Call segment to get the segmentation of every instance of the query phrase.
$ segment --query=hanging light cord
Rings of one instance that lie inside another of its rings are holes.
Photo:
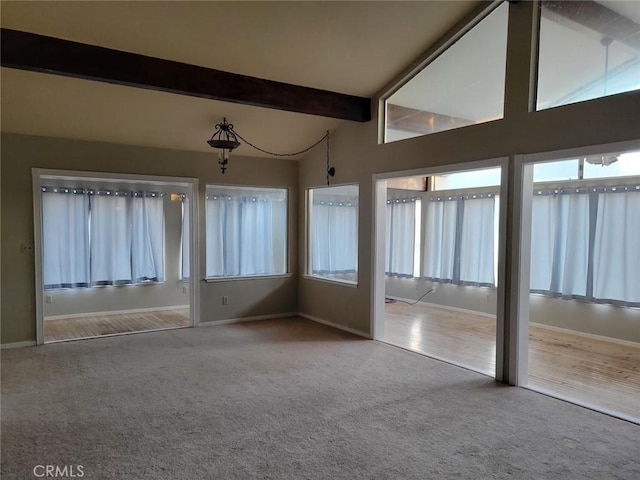
[[[331,185],[330,184],[330,178],[335,172],[331,173],[330,162],[330,140],[329,131],[327,131],[326,134],[326,170],[327,176],[326,174],[327,186]]]
[[[328,140],[329,136],[329,131],[326,132],[325,135],[312,145],[305,149],[297,152],[289,153],[277,153],[268,151],[258,147],[247,140],[234,130],[235,135],[239,138],[245,143],[255,149],[263,153],[274,156],[279,157],[289,157],[299,155],[305,153],[309,151],[326,139]]]

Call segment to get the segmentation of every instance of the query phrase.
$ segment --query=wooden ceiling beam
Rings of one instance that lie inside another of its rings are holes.
[[[371,99],[226,72],[204,67],[91,45],[20,31],[2,28],[0,61],[2,66],[6,67],[97,81],[254,106],[361,122],[371,121]]]

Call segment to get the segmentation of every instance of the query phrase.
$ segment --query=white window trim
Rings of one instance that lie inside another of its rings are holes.
[[[228,281],[232,281],[253,279],[278,278],[289,277],[293,275],[291,271],[290,249],[291,243],[290,215],[291,211],[291,191],[290,187],[269,185],[246,185],[207,183],[205,186],[205,223],[206,221],[206,205],[207,189],[210,187],[219,187],[232,189],[236,188],[244,190],[259,189],[284,190],[286,193],[285,203],[286,207],[286,228],[285,251],[285,272],[280,274],[252,275],[227,276],[221,277],[210,277],[205,275],[202,280],[207,283],[212,283]],[[205,252],[206,250],[206,237],[205,239]],[[206,262],[205,264],[205,273],[206,271]]]
[[[236,281],[257,280],[274,279],[289,278],[293,277],[293,273],[283,273],[285,274],[261,275],[252,275],[238,276],[216,277],[206,277],[202,280],[207,283],[214,283]]]
[[[354,281],[334,279],[317,275],[309,274],[304,274],[301,276],[305,279],[343,286],[345,286],[353,288],[357,288],[359,285],[358,281]]]
[[[454,26],[445,36],[432,45],[415,60],[409,67],[383,88],[378,100],[378,144],[386,144],[386,121],[387,113],[386,108],[387,100],[401,88],[411,80],[477,25],[503,3],[503,0],[493,0],[489,3],[483,4],[478,7]]]
[[[331,188],[345,186],[358,186],[358,209],[357,216],[358,226],[360,221],[360,197],[359,193],[360,189],[360,184],[355,181],[350,183],[336,184],[305,187],[304,198],[305,225],[304,232],[305,260],[303,278],[321,281],[332,284],[345,285],[355,287],[359,286],[359,269],[360,255],[359,251],[360,233],[358,228],[358,235],[357,239],[358,243],[356,251],[357,252],[356,267],[356,281],[343,280],[333,279],[310,273],[312,266],[312,255],[310,229],[311,221],[309,210],[310,205],[309,201],[311,190],[317,190],[325,188]]]

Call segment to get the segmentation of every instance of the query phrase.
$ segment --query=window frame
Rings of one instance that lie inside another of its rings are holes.
[[[353,287],[358,287],[359,283],[359,265],[360,259],[359,248],[360,194],[360,185],[356,182],[351,183],[308,187],[305,190],[305,261],[303,278],[310,279],[327,283]],[[343,187],[351,187],[349,186],[358,188],[358,203],[356,207],[356,263],[355,280],[333,278],[312,273],[313,264],[312,217],[313,190],[314,191],[330,188]]]
[[[387,100],[408,83],[480,23],[496,9],[503,4],[503,0],[492,0],[479,6],[461,20],[442,37],[431,46],[383,90],[378,99],[378,144],[387,144],[386,138],[387,122]],[[411,137],[420,138],[427,134]]]
[[[540,76],[541,66],[540,57],[541,49],[543,12],[545,0],[537,0],[534,9],[534,17],[535,23],[533,49],[533,56],[534,64],[532,67],[532,74],[535,81],[532,85],[530,113],[546,111],[582,103],[596,101],[600,99],[629,94],[636,94],[640,92],[639,88],[631,90],[625,90],[613,93],[607,93],[597,96],[584,99],[572,100],[547,106],[543,106],[539,105],[540,88]],[[607,66],[608,64],[608,54],[607,56]],[[604,9],[608,7],[603,5]],[[561,102],[561,99],[555,102]]]
[[[204,228],[204,272],[203,281],[206,283],[213,283],[246,280],[261,280],[273,278],[288,278],[293,276],[291,271],[290,250],[291,241],[290,228],[290,214],[291,210],[290,205],[290,187],[283,186],[261,185],[242,185],[211,183],[205,184]],[[285,224],[284,255],[284,273],[279,273],[240,275],[208,276],[206,269],[206,263],[207,241],[206,234],[207,220],[207,196],[210,188],[234,189],[248,191],[253,189],[262,191],[267,190],[282,191],[285,195],[284,201],[285,205]]]

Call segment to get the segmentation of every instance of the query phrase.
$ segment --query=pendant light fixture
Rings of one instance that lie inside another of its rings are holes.
[[[280,157],[288,157],[297,156],[307,152],[326,140],[326,175],[327,185],[330,185],[330,178],[335,175],[335,168],[330,165],[330,132],[326,131],[325,135],[309,147],[297,152],[285,153],[270,152],[255,145],[248,141],[235,131],[233,124],[228,123],[225,116],[222,122],[215,125],[215,131],[212,136],[207,142],[212,148],[217,149],[221,151],[218,156],[222,173],[225,174],[229,160],[229,154],[241,144],[238,138],[254,149],[271,156]]]
[[[215,125],[216,130],[207,142],[211,147],[221,150],[218,156],[218,163],[220,164],[223,175],[227,168],[228,161],[230,152],[237,148],[240,144],[234,131],[233,124],[229,124],[225,117],[222,122]]]

